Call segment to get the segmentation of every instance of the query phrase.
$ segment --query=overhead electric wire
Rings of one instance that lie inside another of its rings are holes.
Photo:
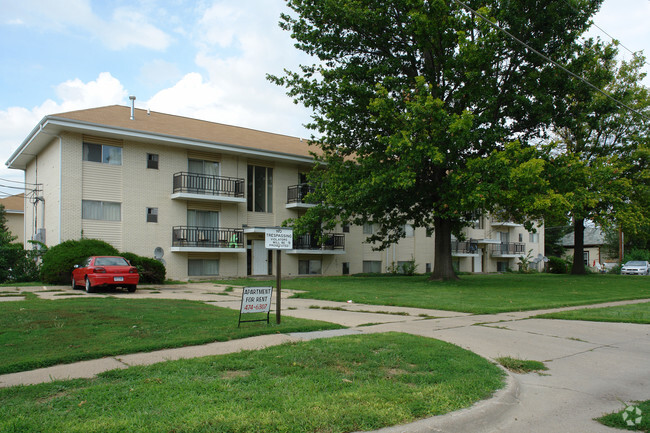
[[[620,39],[614,37],[594,22],[592,22],[592,25],[603,33],[608,37],[618,46],[620,46],[633,55],[638,53],[630,49],[620,42]],[[569,0],[565,0],[565,3],[570,7],[576,12],[580,13],[581,11],[572,5]],[[644,61],[644,64],[650,66],[650,64],[646,61]]]
[[[502,32],[515,41],[529,50],[562,70],[571,76],[580,80],[604,96],[632,112],[645,119],[650,121],[650,118],[642,113],[610,95],[588,81],[584,78],[574,73],[559,63],[532,47],[501,27],[494,23],[482,14],[469,6],[465,3],[459,0],[453,0],[453,1],[480,18],[493,27]]]
[[[21,181],[12,180],[3,178],[0,178],[0,181],[16,183],[19,183],[25,185],[38,185],[38,184]]]

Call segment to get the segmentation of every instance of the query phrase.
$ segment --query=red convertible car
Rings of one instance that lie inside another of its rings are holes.
[[[97,287],[124,287],[130,292],[135,292],[139,279],[138,270],[122,257],[116,256],[92,256],[87,259],[82,266],[76,265],[72,272],[72,288],[75,289],[80,286],[84,286],[88,293],[94,292]]]

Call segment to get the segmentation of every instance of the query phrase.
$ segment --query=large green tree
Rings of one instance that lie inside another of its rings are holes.
[[[555,168],[551,181],[553,187],[559,194],[564,194],[570,204],[567,215],[573,224],[574,238],[574,256],[572,274],[585,274],[585,268],[583,260],[584,244],[584,222],[589,219],[602,226],[617,226],[636,234],[649,220],[647,146],[650,123],[650,93],[642,83],[645,58],[637,53],[631,61],[618,63],[616,59],[617,50],[614,44],[604,46],[589,40],[582,47],[585,54],[570,66],[580,69],[591,85],[575,80],[563,96],[565,110],[556,116],[553,128],[559,140],[549,149],[550,159]]]
[[[296,221],[298,229],[333,228],[336,223],[377,223],[381,230],[369,237],[381,249],[403,237],[406,223],[435,230],[435,260],[432,279],[456,279],[452,265],[451,236],[473,221],[477,210],[490,211],[497,202],[484,184],[509,184],[509,180],[477,177],[471,173],[485,173],[482,162],[505,148],[505,144],[516,139],[525,145],[553,119],[554,106],[569,77],[499,28],[504,29],[537,51],[561,63],[569,61],[576,51],[579,39],[602,0],[582,0],[547,2],[534,1],[470,0],[463,3],[455,0],[286,0],[292,13],[282,15],[280,26],[291,33],[297,48],[315,57],[319,61],[270,80],[287,87],[289,96],[313,110],[313,142],[319,166],[310,177],[318,187],[313,198],[323,203]],[[535,172],[539,164],[522,161],[521,173]],[[506,173],[508,179],[519,176]]]

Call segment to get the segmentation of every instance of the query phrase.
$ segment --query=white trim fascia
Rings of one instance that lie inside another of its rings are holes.
[[[24,149],[35,139],[39,132],[43,129],[48,117],[46,116],[33,128],[29,134],[25,139],[13,153],[5,163],[6,167],[12,168],[11,166],[17,157],[21,155]]]
[[[306,209],[311,208],[317,206],[316,204],[304,203],[288,203],[284,205],[286,209]]]
[[[239,203],[246,203],[247,198],[243,197],[233,197],[227,196],[206,194],[186,193],[181,192],[171,194],[171,200],[188,200],[199,201],[216,202]]]
[[[204,247],[176,247],[172,246],[170,250],[172,252],[193,252],[216,253],[245,253],[247,249],[243,248],[227,248],[229,247],[224,248],[216,247],[218,248]]]
[[[313,255],[342,255],[346,254],[346,250],[338,250],[316,249],[317,250],[311,249],[288,249],[290,250],[285,250],[286,254],[290,254]]]

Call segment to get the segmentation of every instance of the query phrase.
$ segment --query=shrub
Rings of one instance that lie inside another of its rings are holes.
[[[80,264],[87,258],[94,255],[119,255],[119,252],[112,246],[104,241],[92,239],[82,239],[80,240],[70,240],[49,248],[43,256],[41,268],[41,282],[48,284],[66,284],[70,283],[71,273],[75,265]]]
[[[566,274],[569,268],[567,260],[559,257],[554,256],[550,256],[548,263],[548,272],[556,274]]]
[[[650,261],[650,251],[646,250],[638,249],[633,249],[626,253],[625,254],[622,264],[626,263],[629,261]]]
[[[164,283],[166,276],[166,270],[164,265],[160,261],[150,258],[140,256],[127,252],[120,255],[127,259],[133,266],[137,267],[140,275],[140,283],[159,284]]]
[[[402,273],[409,276],[413,276],[415,273],[417,269],[417,264],[412,256],[410,260],[402,264]]]

